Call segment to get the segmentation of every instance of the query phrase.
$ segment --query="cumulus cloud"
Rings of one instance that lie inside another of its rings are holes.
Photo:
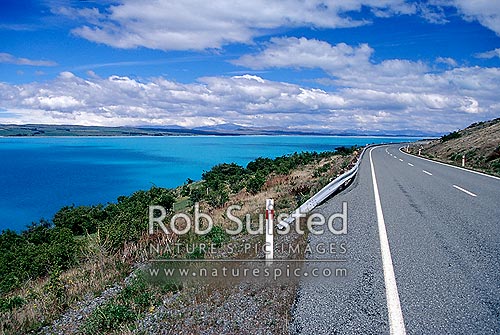
[[[272,38],[265,50],[255,55],[246,55],[237,60],[233,61],[234,64],[248,67],[254,69],[261,69],[273,67],[321,68],[328,72],[333,73],[340,70],[344,71],[347,69],[367,65],[374,50],[365,43],[355,47],[342,43],[333,46],[326,42],[313,39],[299,38],[291,37],[289,38]]]
[[[229,2],[222,0],[205,1],[199,0],[174,1],[162,0],[151,2],[140,2],[132,0],[122,0],[119,4],[113,5],[103,11],[95,9],[79,9],[64,8],[54,9],[55,13],[85,20],[85,24],[73,30],[75,34],[92,41],[120,48],[131,48],[142,47],[165,50],[196,50],[218,48],[231,43],[251,43],[255,37],[264,35],[274,29],[282,27],[310,27],[327,28],[352,27],[370,23],[369,18],[356,19],[351,17],[352,12],[361,12],[362,7],[366,6],[377,16],[388,16],[415,13],[415,6],[402,0],[358,0],[344,1],[328,0],[324,1],[318,0],[305,1],[299,0],[273,0],[237,1]]]
[[[230,77],[204,77],[193,83],[184,84],[162,78],[136,79],[115,75],[103,78],[89,70],[86,79],[65,71],[49,82],[14,85],[0,83],[0,107],[16,117],[3,117],[1,122],[100,125],[163,125],[176,124],[189,127],[230,122],[244,125],[310,129],[343,130],[347,129],[388,131],[394,128],[441,132],[452,130],[472,122],[498,116],[500,110],[497,95],[500,90],[500,68],[460,67],[453,58],[436,58],[436,63],[447,64],[437,69],[422,62],[402,59],[389,59],[379,62],[374,61],[375,50],[367,44],[349,45],[345,43],[331,44],[320,40],[291,37],[274,38],[265,44],[260,52],[231,61],[244,69],[238,75]],[[254,38],[274,32],[278,29],[307,27],[322,28],[351,27],[368,24],[373,17],[388,17],[396,15],[419,15],[434,23],[445,23],[451,6],[466,20],[475,20],[499,34],[499,7],[494,1],[430,0],[424,5],[402,0],[351,0],[347,1],[293,0],[269,1],[264,0],[227,2],[222,0],[204,1],[199,0],[139,2],[131,0],[121,0],[101,10],[92,8],[81,9],[67,8],[53,9],[55,13],[85,22],[72,32],[88,40],[120,48],[143,47],[164,50],[199,50],[222,47],[234,43],[254,43]],[[328,90],[269,80],[247,73],[246,69],[263,70],[271,68],[322,69],[328,77],[321,82]],[[0,62],[41,66],[57,65],[49,61],[29,60],[2,53]],[[500,52],[496,49],[475,56],[479,58],[499,57]],[[107,67],[138,64],[117,62],[99,65]],[[75,70],[90,69],[89,65]]]
[[[228,77],[205,77],[192,84],[177,83],[161,77],[141,80],[120,76],[99,77],[91,73],[87,79],[65,71],[52,81],[18,85],[0,84],[0,107],[16,117],[2,118],[4,123],[44,123],[98,125],[164,125],[175,124],[190,127],[228,122],[244,125],[265,127],[269,126],[299,129],[360,130],[391,131],[395,128],[441,132],[460,127],[472,122],[497,116],[500,111],[496,95],[500,88],[500,69],[473,67],[451,69],[440,73],[408,70],[402,81],[392,77],[378,78],[386,71],[390,72],[397,68],[407,69],[411,65],[398,61],[372,65],[375,72],[368,72],[355,80],[348,71],[334,80],[336,88],[330,91],[283,82],[269,81],[255,75],[243,75]]]
[[[426,65],[420,62],[414,62],[406,60],[390,59],[377,64],[370,60],[374,51],[367,43],[356,46],[350,46],[344,43],[332,45],[326,42],[312,39],[290,37],[292,38],[273,38],[261,52],[253,55],[244,55],[232,63],[254,69],[279,68],[293,67],[298,68],[320,68],[330,75],[337,78],[336,83],[341,86],[357,86],[365,84],[369,87],[376,85],[381,86],[394,83],[395,77],[401,83],[406,81],[411,82],[415,77],[423,74],[428,70]]]
[[[500,48],[496,48],[496,49],[481,53],[475,54],[475,56],[476,58],[489,59],[497,57],[500,58]]]
[[[61,95],[57,96],[48,95],[50,96],[43,96],[31,97],[24,100],[24,104],[32,107],[37,108],[44,110],[73,110],[77,107],[84,106],[81,102],[70,96]]]
[[[350,46],[343,43],[332,45],[322,41],[292,38],[272,39],[260,53],[244,56],[233,63],[255,69],[263,69],[275,67],[320,68],[332,77],[321,80],[322,84],[337,88],[336,94],[344,100],[343,109],[355,112],[364,111],[361,115],[355,113],[357,122],[372,120],[374,127],[380,124],[374,121],[389,112],[387,119],[394,121],[398,124],[405,124],[407,119],[413,119],[418,116],[427,115],[428,119],[421,119],[411,125],[415,127],[426,126],[437,130],[427,120],[438,120],[448,113],[465,124],[473,114],[492,118],[497,112],[495,90],[499,88],[500,84],[496,82],[500,73],[499,68],[460,68],[453,58],[438,58],[435,62],[448,64],[452,69],[442,72],[437,72],[421,62],[398,59],[390,59],[377,63],[370,58],[375,51],[368,45]]]
[[[210,1],[196,0],[177,1],[165,0],[146,2],[131,0],[120,0],[104,9],[59,7],[53,9],[53,13],[68,17],[83,24],[73,30],[74,34],[94,42],[101,43],[119,48],[133,48],[142,47],[164,50],[199,50],[217,48],[234,43],[252,43],[255,37],[266,35],[275,29],[304,27],[325,28],[345,28],[369,24],[374,16],[382,18],[398,15],[419,15],[431,23],[446,24],[451,11],[455,11],[467,21],[476,21],[500,35],[500,5],[497,1],[485,0],[472,1],[468,0],[432,0],[425,2],[417,2],[406,0],[351,0],[347,1],[331,0],[270,0],[234,1],[214,0]]]
[[[37,66],[56,66],[57,64],[56,62],[43,60],[33,60],[25,58],[19,58],[12,55],[8,53],[0,53],[0,63],[4,63],[20,65]]]

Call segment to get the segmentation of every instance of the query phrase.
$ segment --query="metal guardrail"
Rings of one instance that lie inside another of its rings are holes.
[[[306,214],[327,199],[334,193],[338,190],[343,186],[347,185],[355,176],[358,171],[359,165],[364,154],[367,149],[374,145],[370,145],[365,147],[361,153],[356,163],[353,168],[338,177],[332,181],[324,187],[293,212],[298,213]],[[281,230],[292,224],[295,218],[291,215],[283,221],[278,222],[277,228]]]

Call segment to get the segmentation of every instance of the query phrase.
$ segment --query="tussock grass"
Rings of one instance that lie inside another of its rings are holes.
[[[80,261],[79,266],[63,272],[53,271],[49,277],[29,281],[20,289],[13,291],[8,295],[20,297],[26,303],[9,311],[2,312],[0,316],[0,334],[22,334],[49,324],[62,313],[65,309],[79,301],[84,297],[90,295],[95,296],[100,294],[105,288],[122,279],[130,272],[130,266],[121,262],[120,254],[110,252],[106,242],[101,240],[99,234],[87,237],[86,243],[82,245],[82,253],[86,257]]]
[[[258,224],[259,214],[265,214],[265,199],[274,197],[276,213],[290,213],[306,199],[347,169],[357,157],[357,151],[349,156],[331,156],[283,173],[273,172],[266,179],[258,193],[250,192],[245,188],[229,195],[228,200],[222,204],[205,201],[200,202],[200,211],[211,216],[220,230],[206,237],[189,235],[180,237],[173,235],[166,238],[165,234],[148,235],[145,226],[143,235],[135,240],[127,241],[117,250],[106,234],[98,230],[95,234],[79,237],[82,256],[75,267],[65,271],[54,271],[47,277],[29,281],[21,288],[9,293],[7,298],[19,297],[19,304],[0,312],[0,334],[18,334],[38,330],[43,326],[50,324],[69,308],[73,308],[86,297],[99,295],[107,288],[122,281],[130,272],[134,264],[147,261],[150,256],[147,251],[150,243],[168,244],[174,241],[186,243],[212,242],[218,246],[218,253],[209,255],[197,255],[197,257],[224,258],[231,257],[245,259],[258,257],[253,250],[245,251],[238,247],[229,255],[223,244],[230,242],[236,245],[259,242],[264,236],[252,236],[245,233],[230,238],[221,232],[230,225],[225,214],[227,206],[238,203],[242,208],[239,213],[249,213],[254,224]],[[127,284],[122,292],[94,310],[90,315],[83,315],[81,332],[88,333],[130,334],[138,325],[138,320],[163,310],[157,317],[175,333],[195,333],[201,331],[222,329],[219,319],[228,319],[242,313],[237,304],[238,299],[246,302],[241,308],[250,310],[258,307],[271,317],[264,326],[276,334],[286,333],[290,310],[295,296],[295,285],[270,289],[247,286],[230,288],[212,287],[191,287],[173,295],[172,287],[156,288],[135,281],[131,284]],[[182,192],[186,192],[186,185],[173,192],[178,196],[174,210],[193,214],[192,204]],[[231,325],[223,324],[236,332],[243,331],[249,326],[243,320]],[[288,242],[306,244],[306,235],[289,236]],[[203,183],[192,183],[187,188],[204,189]],[[168,257],[188,258],[187,253],[164,255]],[[271,306],[267,301],[275,301]]]

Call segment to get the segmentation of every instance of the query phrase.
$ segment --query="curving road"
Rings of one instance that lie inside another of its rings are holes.
[[[295,304],[291,329],[294,334],[500,334],[500,179],[441,164],[405,154],[399,150],[400,145],[388,145],[374,148],[364,154],[357,177],[350,187],[320,206],[314,211],[326,215],[342,212],[342,201],[348,204],[348,231],[346,235],[308,235],[313,252],[307,256],[307,268],[346,268],[347,276],[331,276],[305,277],[301,280],[298,297]],[[315,245],[345,244],[348,253],[327,253],[319,252]]]

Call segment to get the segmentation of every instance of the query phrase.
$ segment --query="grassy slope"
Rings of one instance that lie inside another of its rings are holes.
[[[460,166],[462,162],[462,156],[466,155],[466,167],[482,171],[499,176],[500,176],[500,118],[473,124],[466,128],[457,132],[455,136],[448,136],[454,138],[447,140],[442,139],[433,141],[424,147],[422,153],[424,156]]]
[[[89,237],[84,253],[87,258],[78,267],[62,273],[56,278],[47,278],[30,281],[19,290],[12,292],[11,296],[18,296],[26,302],[10,312],[1,313],[0,333],[13,334],[38,329],[44,325],[50,325],[41,333],[98,333],[117,334],[130,333],[132,329],[181,334],[199,333],[216,334],[226,331],[249,333],[254,332],[281,334],[287,333],[287,326],[296,292],[296,285],[267,288],[244,285],[232,287],[188,287],[176,293],[169,290],[164,292],[153,287],[144,288],[132,283],[124,286],[138,286],[142,295],[120,293],[114,298],[103,298],[103,292],[114,285],[124,285],[123,279],[130,273],[131,265],[143,261],[143,252],[151,241],[149,236],[133,245],[126,245],[122,252],[110,253],[98,234]],[[252,222],[256,222],[258,212],[263,214],[265,198],[274,197],[277,212],[290,212],[302,201],[345,170],[357,158],[355,153],[347,156],[336,155],[293,171],[287,175],[273,175],[268,178],[260,193],[254,195],[243,190],[231,196],[227,204],[242,204],[242,213],[252,213]],[[215,254],[205,255],[205,258],[233,258],[242,259],[263,257],[252,251],[243,251],[240,247],[245,243],[253,242],[263,236],[253,236],[243,233],[232,238],[230,242],[238,246],[232,254],[220,247]],[[203,202],[201,211],[213,215],[217,225],[225,226],[224,214],[225,207],[215,208]],[[276,240],[275,245],[296,243],[304,245],[306,235],[289,234]],[[189,211],[189,206],[183,197],[179,195],[176,210]],[[303,255],[284,254],[276,253],[275,258],[292,259],[301,259]],[[104,303],[96,308],[95,296]],[[103,329],[105,322],[111,322],[110,329]]]

